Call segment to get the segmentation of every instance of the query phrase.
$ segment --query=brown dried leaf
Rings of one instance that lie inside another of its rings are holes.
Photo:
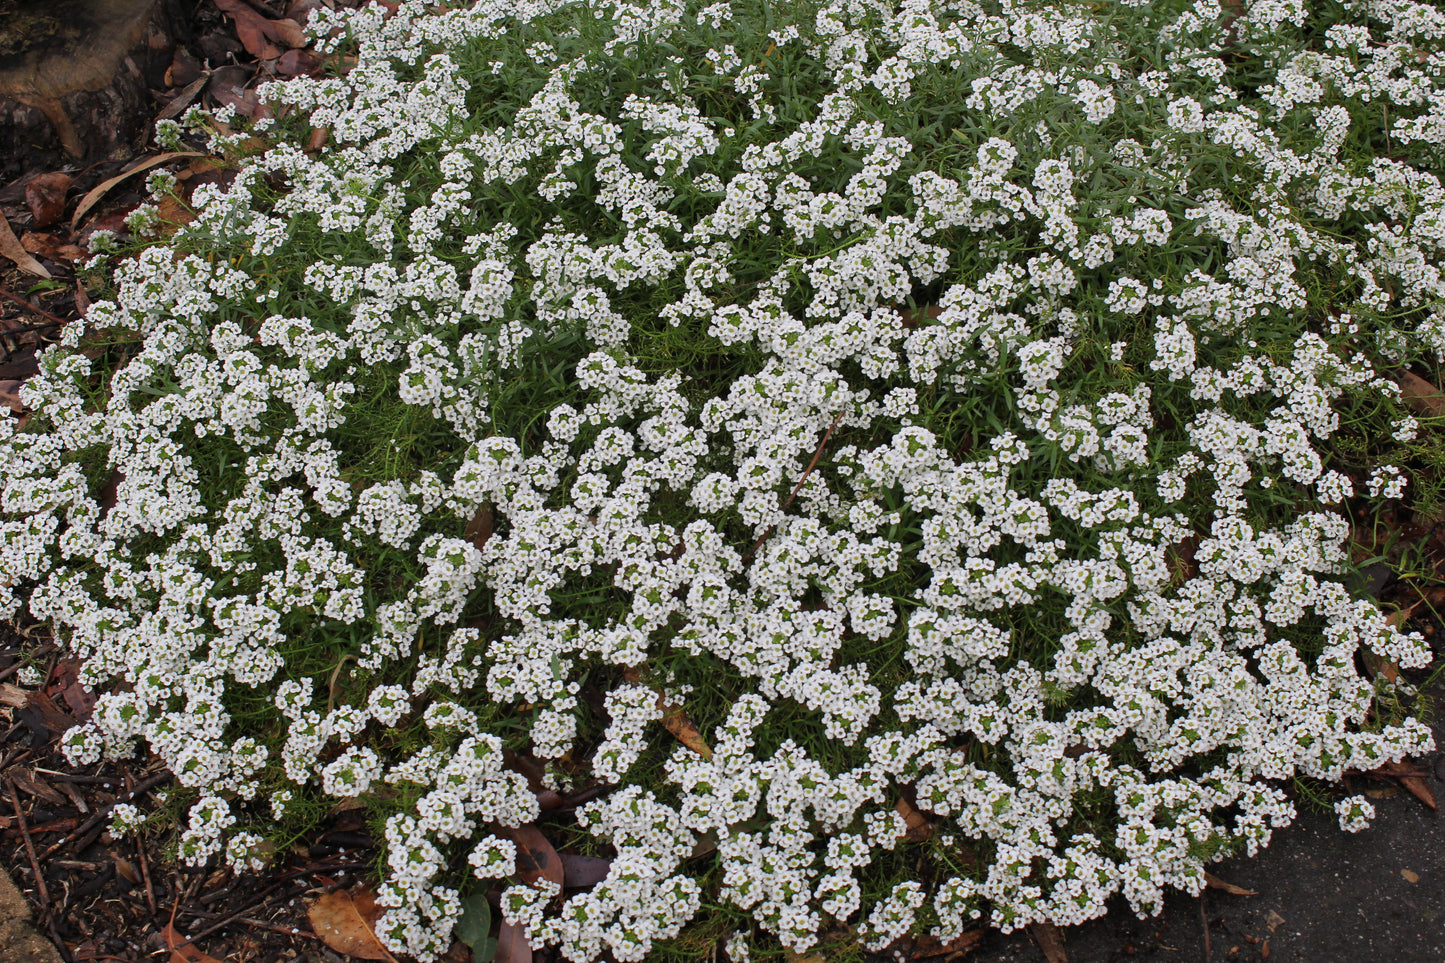
[[[483,548],[492,535],[494,521],[493,510],[490,504],[484,504],[477,509],[473,517],[464,530],[464,537],[470,541],[479,550]]]
[[[911,842],[924,842],[933,835],[933,826],[929,819],[911,804],[907,799],[900,797],[894,809],[904,819],[906,826],[903,838]]]
[[[12,414],[27,410],[18,393],[24,382],[17,380],[0,381],[0,406],[10,407]]]
[[[322,57],[308,50],[288,50],[277,60],[276,69],[277,74],[284,78],[289,78],[304,75],[310,75],[320,67],[324,61]]]
[[[25,185],[25,199],[32,216],[32,225],[38,229],[43,229],[59,222],[62,218],[67,192],[72,183],[72,178],[61,172],[40,174]]]
[[[518,848],[516,863],[518,875],[529,884],[539,879],[545,879],[556,884],[559,890],[566,883],[563,865],[554,848],[534,823],[512,829],[507,829],[506,833]]]
[[[1204,873],[1206,884],[1210,889],[1217,889],[1230,894],[1240,896],[1250,896],[1257,895],[1256,891],[1246,889],[1227,882],[1208,872]]]
[[[23,789],[31,795],[56,805],[63,805],[68,804],[68,800],[42,779],[37,778],[29,769],[13,769],[7,774],[16,786]]]
[[[926,935],[917,939],[913,947],[912,961],[960,955],[982,940],[988,930],[980,928],[965,932],[953,940],[945,944],[940,944],[936,938]]]
[[[503,921],[499,933],[497,951],[493,959],[495,963],[532,963],[533,952],[523,930],[520,926]]]
[[[1067,963],[1067,958],[1061,934],[1057,926],[1051,923],[1043,922],[1036,922],[1029,924],[1031,934],[1049,963]]]
[[[1398,762],[1391,762],[1382,766],[1376,771],[1396,778],[1402,786],[1433,811],[1438,811],[1438,805],[1433,793],[1428,784],[1417,770],[1404,763]]]
[[[1394,372],[1394,377],[1400,387],[1403,401],[1418,413],[1427,416],[1445,416],[1445,393],[1429,381],[1404,369]]]
[[[609,872],[611,863],[609,859],[564,853],[559,856],[564,875],[566,886],[574,889],[591,887],[601,881]]]
[[[176,196],[168,194],[160,200],[157,206],[157,214],[160,235],[164,238],[169,238],[180,228],[194,220],[196,214]]]
[[[51,274],[23,248],[4,216],[0,214],[0,254],[14,262],[19,269],[27,273],[47,279],[51,278]]]
[[[354,893],[338,890],[324,894],[311,903],[307,910],[314,932],[332,949],[343,954],[367,960],[382,960],[396,963],[394,956],[382,946],[375,932],[375,923],[385,910],[376,903],[374,893],[363,888]]]
[[[223,963],[201,951],[194,944],[186,943],[186,938],[180,935],[171,922],[166,926],[162,933],[166,946],[171,952],[170,957],[171,963]]]
[[[116,185],[137,174],[150,169],[173,159],[188,157],[206,157],[206,153],[191,151],[163,153],[136,163],[128,169],[98,185],[85,195],[73,214],[70,223],[73,232],[83,216],[91,210],[99,200]]]
[[[133,885],[139,885],[142,878],[132,862],[120,857],[112,857],[118,874]]]
[[[67,242],[60,235],[49,233],[26,232],[20,239],[21,245],[29,253],[55,261],[74,261],[86,257],[86,251],[78,246]]]
[[[291,27],[275,27],[280,21],[273,21],[261,15],[239,0],[215,0],[216,6],[233,20],[238,38],[247,51],[258,60],[269,60],[280,56],[283,49],[270,41],[289,47],[304,46],[304,33],[294,21],[286,21]],[[295,38],[299,35],[300,43],[291,43],[282,37]]]
[[[659,702],[665,713],[662,720],[664,727],[685,746],[704,758],[710,760],[713,752],[695,725],[681,708],[667,704],[659,695]]]

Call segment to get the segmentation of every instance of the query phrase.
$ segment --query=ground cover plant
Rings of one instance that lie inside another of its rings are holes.
[[[1426,666],[1429,648],[1348,588],[1352,508],[1438,485],[1389,372],[1445,355],[1444,14],[1398,0],[1342,3],[647,3],[543,1],[365,8],[312,21],[348,72],[267,86],[274,119],[190,118],[240,170],[228,187],[196,189],[193,221],[115,260],[113,298],[95,303],[21,391],[31,418],[1,427],[0,613],[52,622],[102,694],[91,721],[64,737],[73,761],[154,750],[177,775],[178,859],[253,868],[338,804],[367,806],[384,838],[378,932],[391,950],[435,959],[478,894],[499,886],[505,920],[571,959],[697,958],[722,939],[731,961],[807,948],[841,923],[873,949],[924,932],[946,943],[979,919],[1004,928],[1097,917],[1115,895],[1148,914],[1170,887],[1198,892],[1210,860],[1263,845],[1294,813],[1281,781],[1372,769],[1431,747],[1403,683],[1362,663]],[[573,895],[519,873],[515,833],[541,811],[517,758],[539,759],[556,793],[601,787],[572,825],[548,824],[557,846],[611,860],[602,882]],[[158,229],[175,180],[160,173],[133,227]],[[1367,800],[1338,801],[1344,829],[1368,823]],[[907,813],[931,819],[932,834],[908,836]]]

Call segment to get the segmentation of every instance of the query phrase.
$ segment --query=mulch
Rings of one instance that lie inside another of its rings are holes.
[[[135,802],[144,812],[162,808],[173,778],[154,757],[79,767],[69,764],[57,747],[58,734],[87,718],[95,698],[76,679],[77,663],[65,657],[38,626],[25,631],[0,625],[0,844],[0,859],[36,906],[38,920],[67,961],[136,961],[172,951],[188,963],[207,963],[206,957],[240,963],[291,960],[336,962],[341,959],[314,936],[306,916],[305,901],[363,879],[374,865],[375,845],[353,813],[340,813],[306,842],[281,855],[265,874],[237,874],[225,869],[186,867],[173,860],[174,830],[145,830],[117,838],[109,832],[110,809],[118,802]],[[28,671],[40,674],[33,686],[19,681]]]

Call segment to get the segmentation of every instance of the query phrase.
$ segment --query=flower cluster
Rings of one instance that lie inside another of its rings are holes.
[[[378,932],[389,950],[433,960],[449,947],[467,895],[498,880],[504,918],[569,959],[641,960],[704,912],[752,921],[726,941],[731,960],[772,938],[801,953],[841,922],[878,950],[924,930],[946,943],[980,918],[1003,928],[1096,918],[1117,895],[1147,914],[1173,889],[1198,892],[1209,860],[1264,845],[1294,814],[1276,781],[1374,768],[1429,748],[1428,728],[1383,706],[1404,687],[1361,673],[1362,650],[1411,670],[1430,661],[1428,645],[1350,594],[1347,502],[1403,497],[1416,476],[1403,456],[1362,474],[1333,445],[1346,429],[1404,445],[1418,434],[1382,364],[1445,362],[1443,21],[1410,0],[1304,9],[1296,2],[1117,5],[809,0],[796,4],[481,0],[467,7],[407,2],[312,15],[322,45],[355,56],[348,74],[266,85],[278,109],[261,142],[211,126],[213,150],[238,154],[233,181],[193,189],[194,220],[114,265],[114,295],[67,329],[20,392],[31,419],[0,424],[0,614],[52,622],[103,697],[62,743],[77,764],[152,749],[176,774],[187,812],[180,857],[261,866],[278,823],[341,798],[375,807],[386,828]],[[539,799],[583,784],[601,796],[578,808],[573,843],[611,858],[606,877],[584,893],[519,881],[517,829],[539,818]],[[920,878],[903,812],[901,798],[933,820],[935,865]],[[1337,806],[1344,829],[1364,826],[1371,806],[1355,796]],[[141,817],[117,807],[118,832]]]

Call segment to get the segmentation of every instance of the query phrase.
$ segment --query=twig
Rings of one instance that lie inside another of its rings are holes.
[[[293,888],[269,899],[256,899],[241,909],[220,919],[209,927],[170,947],[172,951],[179,949],[218,931],[235,922],[243,922],[249,925],[257,925],[290,933],[290,929],[277,927],[244,918],[246,914],[259,908],[263,908],[283,899],[289,899],[305,891],[305,886]],[[215,914],[200,911],[182,910],[183,915],[200,918],[215,918]]]
[[[148,866],[148,860],[144,840],[138,835],[135,844],[141,876],[144,886],[144,895],[152,918],[157,918],[158,912]]]
[[[782,512],[786,513],[809,476],[816,466],[826,445],[834,430],[840,422],[844,412],[840,410],[833,420],[819,444],[808,466],[796,484],[782,508]],[[745,562],[754,556],[759,547],[774,530],[776,525],[769,527],[757,540],[743,558]]]
[[[37,890],[42,906],[42,912],[47,921],[50,919],[50,900],[29,830],[13,781],[7,779],[6,784],[11,804],[15,813],[35,880]]]
[[[7,769],[32,754],[33,750],[26,749],[18,751],[12,755],[8,755],[2,760],[0,760],[0,771]]]
[[[95,829],[111,817],[109,809],[98,813],[77,827],[75,831],[62,838],[46,850],[42,855],[48,857],[65,845]],[[131,791],[116,799],[112,805],[131,801],[141,794],[172,779],[174,775],[168,771],[159,773],[139,782]]]
[[[62,325],[67,324],[66,320],[34,304],[28,300],[0,286],[0,296],[17,304],[34,314],[47,319],[55,324]]]

